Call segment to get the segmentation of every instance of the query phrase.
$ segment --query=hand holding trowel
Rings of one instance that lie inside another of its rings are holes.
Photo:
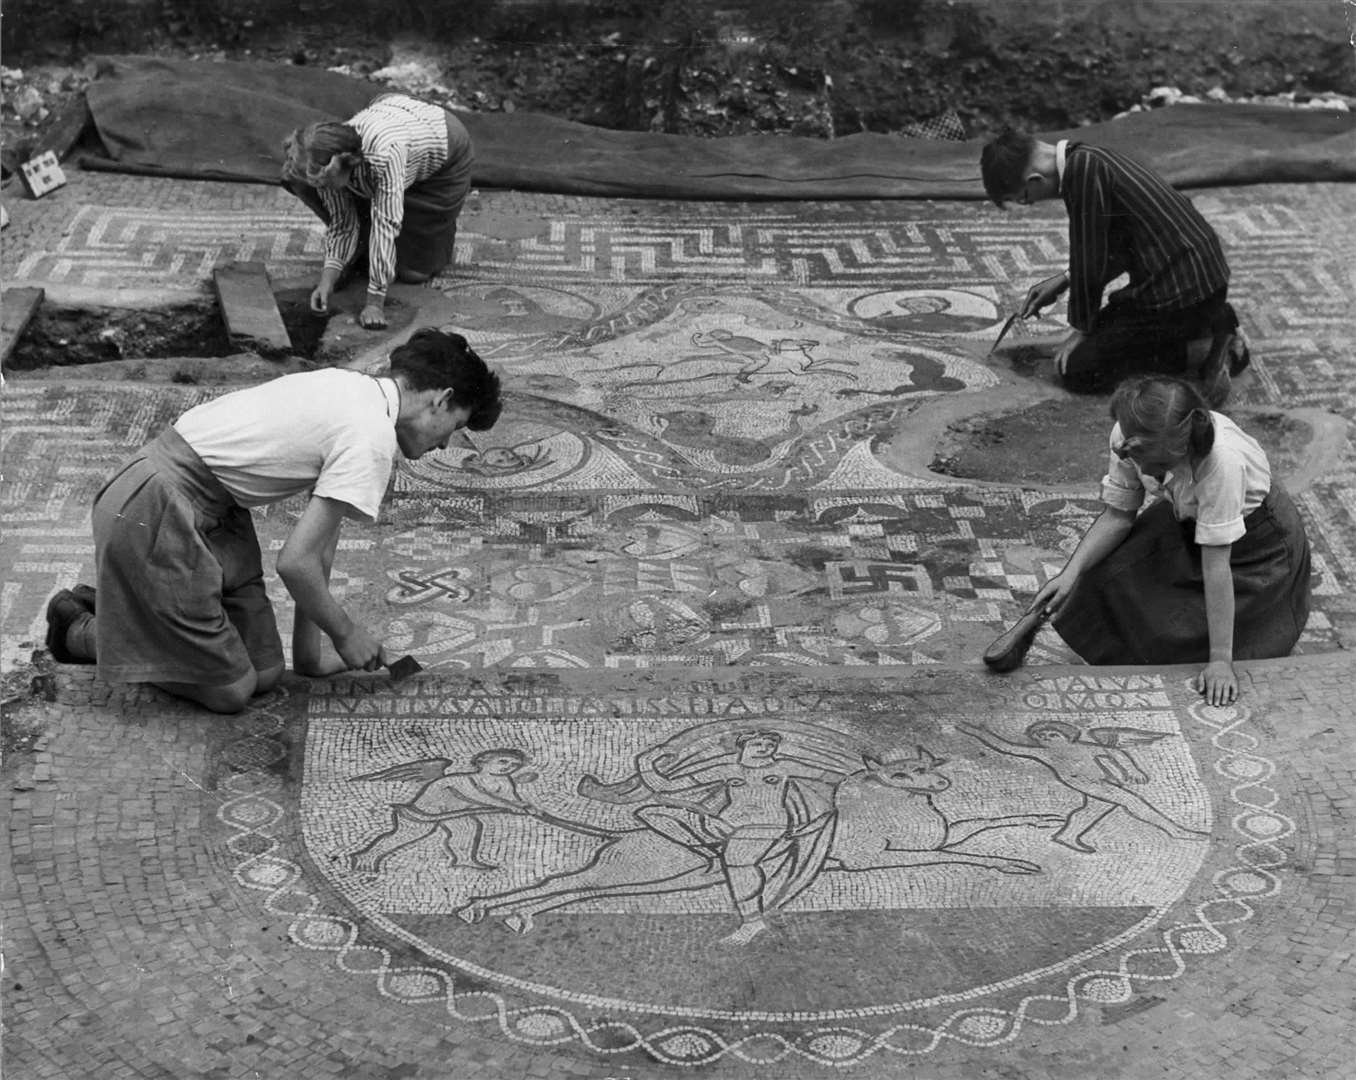
[[[410,654],[393,661],[388,661],[383,654],[382,663],[387,668],[392,684],[398,684],[410,676],[423,670],[422,665]]]

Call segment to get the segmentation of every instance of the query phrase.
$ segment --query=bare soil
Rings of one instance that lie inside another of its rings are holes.
[[[133,358],[140,359],[179,356],[225,356],[238,351],[230,342],[220,310],[214,303],[205,302],[151,311],[140,311],[117,308],[70,309],[45,304],[37,311],[6,364],[8,370],[23,371],[62,366],[96,364]]]
[[[939,442],[930,470],[951,477],[1038,487],[1053,485],[1095,485],[1106,472],[1107,440],[1111,425],[1105,397],[1067,397],[1046,401],[1021,410],[970,417],[950,424]],[[1235,418],[1244,429],[1261,443],[1277,475],[1285,476],[1293,472],[1304,459],[1314,431],[1302,421],[1279,411],[1248,412]]]

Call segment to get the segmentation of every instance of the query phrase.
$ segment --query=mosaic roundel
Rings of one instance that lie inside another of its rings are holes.
[[[576,411],[563,438],[548,446],[550,431],[491,432],[492,447],[468,462],[477,478],[504,481],[557,479],[584,450],[568,433],[581,437],[603,419],[622,436],[621,456],[653,459],[655,446],[675,460],[667,478],[690,472],[696,479],[766,475],[767,485],[806,481],[805,470],[844,453],[850,444],[868,441],[859,419],[882,405],[909,409],[930,396],[990,388],[997,380],[992,371],[946,339],[999,321],[995,303],[982,295],[941,290],[861,294],[859,290],[791,290],[767,286],[720,290],[680,283],[643,289],[602,286],[587,296],[557,288],[479,282],[446,290],[457,311],[448,327],[473,335],[483,356],[504,368],[512,394],[544,398]]]
[[[454,1021],[494,1025],[511,1040],[611,1052],[635,1047],[668,1064],[700,1065],[728,1055],[760,1065],[795,1056],[831,1065],[927,1053],[948,1042],[996,1046],[1035,1026],[1067,1023],[1189,973],[1192,959],[1229,948],[1232,930],[1278,889],[1279,842],[1294,829],[1270,790],[1271,762],[1256,755],[1244,710],[1207,708],[1154,675],[1046,678],[989,721],[974,721],[966,685],[946,701],[884,685],[848,692],[787,680],[774,692],[706,683],[664,694],[566,691],[548,680],[496,690],[432,681],[373,696],[344,685],[305,701],[305,782],[292,800],[273,782],[268,750],[285,727],[286,702],[223,750],[230,794],[219,813],[238,880],[272,910],[291,914],[290,937],[402,1002],[439,1004]],[[285,859],[279,837],[299,833],[306,857]]]
[[[708,411],[670,402],[668,407],[636,397],[634,423],[605,418],[596,411],[547,397],[517,393],[511,411],[490,431],[471,435],[472,447],[456,447],[399,465],[398,491],[410,492],[549,490],[553,491],[646,490],[675,487],[687,490],[731,486],[751,490],[807,487],[830,478],[859,457],[852,480],[865,469],[871,474],[867,487],[905,486],[906,479],[875,459],[875,444],[921,404],[918,400],[865,403],[830,419],[791,415],[785,430],[760,437],[752,431],[723,430],[714,406]]]
[[[450,318],[456,329],[474,339],[480,352],[488,358],[572,339],[584,328],[595,323],[607,308],[619,306],[619,300],[610,292],[591,297],[576,291],[549,286],[516,282],[474,282],[440,290],[451,301],[452,311]]]
[[[890,333],[934,335],[949,337],[993,333],[1004,318],[993,299],[969,291],[941,289],[889,289],[856,296],[847,306],[850,313],[870,326]]]

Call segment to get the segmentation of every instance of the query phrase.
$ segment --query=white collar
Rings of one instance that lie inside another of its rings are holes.
[[[1063,139],[1056,142],[1055,155],[1058,185],[1058,189],[1062,194],[1062,186],[1069,140]]]
[[[388,417],[395,421],[399,416],[401,401],[401,391],[394,379],[389,377],[374,377],[384,397]]]

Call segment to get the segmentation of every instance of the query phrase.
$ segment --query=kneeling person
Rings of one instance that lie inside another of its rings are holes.
[[[284,142],[283,186],[303,200],[326,224],[324,267],[310,300],[313,311],[327,312],[330,298],[349,269],[364,261],[368,277],[367,298],[357,321],[369,330],[386,326],[385,297],[391,282],[421,283],[442,272],[452,261],[459,213],[469,190],[474,152],[468,131],[452,111],[400,94],[382,94],[346,122],[320,121],[291,133]]]
[[[1068,290],[1068,320],[1073,329],[1056,356],[1056,366],[1068,389],[1081,392],[1109,391],[1125,376],[1136,373],[1177,375],[1199,381],[1210,405],[1215,408],[1228,397],[1230,378],[1249,364],[1248,349],[1226,294],[1230,273],[1217,233],[1188,199],[1153,170],[1125,154],[1078,141],[1045,142],[1010,130],[984,146],[980,161],[985,191],[1000,208],[1010,201],[1025,205],[1061,197],[1068,212],[1069,263],[1067,270],[1031,287],[1019,314],[1033,316]],[[1124,272],[1130,280],[1102,303],[1106,287]]]
[[[285,668],[281,641],[263,578],[261,554],[249,509],[310,490],[309,501],[277,557],[277,572],[295,602],[293,664],[299,673],[318,677],[347,669],[377,670],[384,661],[382,646],[369,630],[352,620],[329,591],[330,572],[344,518],[376,521],[397,450],[409,460],[446,445],[456,430],[488,430],[501,413],[499,379],[460,335],[424,328],[391,352],[389,371],[379,377],[335,368],[289,375],[197,405],[129,459],[96,496],[93,513],[98,589],[61,590],[49,603],[47,644],[57,661],[98,663],[100,677],[111,682],[146,682],[225,714],[243,709],[253,695],[273,688]]]
[[[1210,705],[1227,705],[1237,699],[1239,685],[1234,660],[1286,657],[1297,643],[1310,611],[1311,554],[1303,519],[1282,486],[1273,480],[1269,460],[1259,444],[1225,415],[1210,410],[1195,385],[1171,377],[1146,377],[1122,383],[1111,400],[1108,470],[1102,482],[1103,508],[1059,574],[1045,582],[1021,620],[992,644],[983,659],[995,670],[1008,671],[1020,664],[1044,617],[1086,663],[1098,665],[1203,664],[1194,684]]]

